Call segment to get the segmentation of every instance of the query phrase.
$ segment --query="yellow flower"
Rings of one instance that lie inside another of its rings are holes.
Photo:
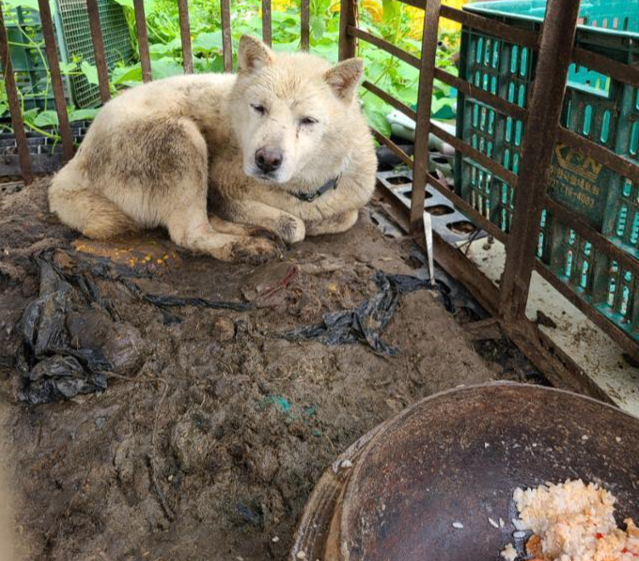
[[[440,21],[440,29],[451,31],[457,31],[461,29],[461,24],[458,23],[451,20],[441,18]],[[457,9],[461,9],[463,5],[469,1],[467,0],[443,0],[442,4]]]
[[[292,0],[272,0],[272,10],[277,11],[284,11],[289,7],[291,6],[292,2]]]
[[[381,21],[383,16],[383,7],[381,3],[376,0],[363,0],[362,5],[365,10],[369,12],[373,21],[377,23]]]
[[[423,29],[425,13],[423,9],[416,8],[411,6],[406,6],[406,11],[409,15],[410,19],[409,28],[409,37],[412,39],[418,40],[421,38]]]
[[[406,10],[410,16],[409,33],[410,38],[419,40],[422,35],[424,20],[424,10],[407,5]],[[456,31],[461,29],[461,25],[458,23],[448,19],[440,18],[439,29],[450,31]],[[459,9],[469,1],[467,0],[443,0],[441,4]]]
[[[336,1],[330,8],[330,12],[335,13],[340,12],[341,7],[341,3],[338,1]]]

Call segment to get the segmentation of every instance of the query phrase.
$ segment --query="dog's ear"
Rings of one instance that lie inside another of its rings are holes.
[[[250,73],[272,63],[274,59],[274,53],[264,43],[253,37],[244,34],[240,39],[238,53],[238,69],[240,73]]]
[[[362,59],[352,58],[339,63],[328,71],[325,75],[325,79],[331,87],[338,98],[348,101],[352,101],[363,73],[363,63]]]

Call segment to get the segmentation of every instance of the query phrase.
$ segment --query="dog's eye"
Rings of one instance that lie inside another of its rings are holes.
[[[263,105],[259,104],[251,104],[251,106],[255,112],[259,114],[259,115],[263,115],[266,113],[266,109]]]
[[[316,124],[318,121],[315,119],[311,117],[305,117],[301,119],[300,123],[303,125],[308,126]]]

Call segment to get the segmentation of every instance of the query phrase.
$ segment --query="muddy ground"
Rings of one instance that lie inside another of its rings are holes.
[[[44,181],[22,191],[3,195],[0,233],[0,396],[7,404],[6,440],[11,444],[10,485],[16,503],[19,538],[30,549],[25,559],[62,561],[117,560],[285,560],[297,521],[315,482],[333,458],[365,432],[419,398],[454,386],[498,379],[540,381],[539,374],[490,326],[474,329],[472,320],[483,319],[463,306],[463,298],[453,297],[454,313],[446,310],[437,291],[421,290],[401,296],[400,307],[383,334],[382,340],[399,348],[398,357],[379,356],[363,344],[328,346],[316,341],[290,342],[279,337],[285,331],[320,321],[324,313],[354,307],[377,291],[373,278],[377,270],[416,275],[412,241],[384,236],[369,217],[380,210],[378,202],[363,212],[356,227],[348,234],[314,239],[288,250],[281,261],[257,267],[229,265],[177,250],[161,231],[108,244],[90,243],[59,224],[46,210]],[[40,286],[36,256],[48,254],[60,270],[73,271],[84,264],[108,263],[112,278],[94,278],[103,300],[92,303],[75,289],[64,318],[64,337],[77,349],[100,349],[111,361],[107,390],[49,404],[31,405],[18,400],[23,387],[19,370],[23,343],[19,321],[26,307],[39,296]],[[175,295],[254,304],[247,312],[186,306],[161,309],[145,301],[116,279],[119,274],[145,294]]]

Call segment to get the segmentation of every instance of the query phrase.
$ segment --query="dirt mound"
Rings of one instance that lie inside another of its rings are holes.
[[[383,332],[383,340],[399,352],[397,356],[380,356],[361,343],[331,346],[316,341],[290,342],[280,335],[321,321],[325,314],[354,308],[377,293],[376,272],[414,275],[410,240],[385,238],[371,223],[366,212],[351,233],[308,241],[289,251],[283,261],[256,268],[224,264],[176,250],[161,231],[104,244],[79,239],[47,213],[44,183],[7,197],[0,227],[0,394],[11,400],[7,436],[13,446],[11,473],[20,502],[19,522],[30,543],[30,560],[278,560],[286,558],[295,526],[314,483],[333,458],[366,431],[420,397],[454,386],[509,376],[474,353],[464,331],[438,301],[438,294],[424,289],[400,296],[394,316]],[[87,263],[104,263],[113,274],[90,276],[102,300],[90,301],[78,283],[64,310],[64,348],[97,349],[112,363],[105,373],[107,389],[48,404],[32,406],[18,400],[24,381],[16,358],[25,350],[20,321],[27,306],[40,296],[40,270],[34,257],[48,250],[67,280]],[[244,303],[247,309],[219,309],[200,304],[194,299]],[[156,303],[140,295],[158,295]]]

